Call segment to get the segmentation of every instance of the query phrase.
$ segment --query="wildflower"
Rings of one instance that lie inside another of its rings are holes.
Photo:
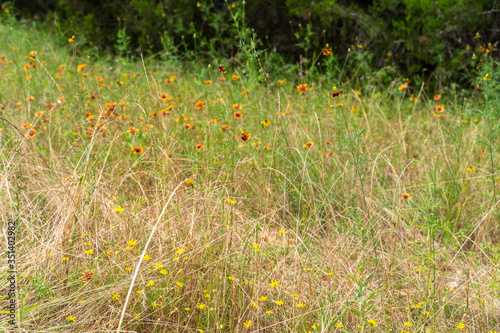
[[[297,304],[298,309],[299,308],[303,307],[306,305],[304,303],[300,302]]]
[[[333,143],[331,141],[327,140],[326,142],[325,140],[325,145],[330,145]]]
[[[193,185],[194,181],[193,179],[189,179],[185,181],[186,186],[190,186]]]
[[[441,95],[440,94],[436,94],[433,99],[436,101],[438,101],[441,97]]]
[[[228,199],[224,200],[230,204],[235,204],[236,202],[236,200]]]
[[[252,243],[252,247],[256,250],[254,251],[257,252],[259,251],[259,244],[257,243]]]
[[[155,303],[157,302],[155,301],[150,304],[155,308],[160,304]]]
[[[68,322],[75,322],[76,318],[76,316],[69,316],[66,318]]]
[[[201,101],[198,101],[195,105],[196,109],[199,110],[203,110],[201,109],[205,108],[205,103]]]
[[[231,281],[232,280],[234,280],[234,277],[232,276],[228,276],[227,279]]]
[[[333,152],[329,152],[331,153],[327,153],[326,156],[328,158],[332,157],[335,153]]]
[[[491,51],[493,47],[491,43],[488,43],[488,46],[486,50],[487,53],[491,52]]]
[[[437,106],[435,111],[440,114],[444,112],[445,109],[443,104],[441,104]]]
[[[34,129],[32,129],[28,131],[25,136],[28,139],[32,139],[36,134],[36,130]]]
[[[142,154],[144,151],[143,147],[139,146],[133,146],[132,149],[133,153],[136,154]]]
[[[137,292],[136,293],[140,295],[141,294],[145,291],[143,290],[137,290]]]
[[[237,75],[232,75],[231,78],[233,80],[237,80],[241,78]]]
[[[221,127],[222,132],[223,131],[227,131],[229,129],[229,125],[224,125],[222,126]]]
[[[417,100],[418,99],[414,97],[410,97],[410,102],[416,102]]]
[[[201,7],[201,3],[197,2],[196,7],[199,8]],[[194,34],[194,36],[195,36],[195,35]]]
[[[129,127],[128,129],[128,133],[132,134],[133,135],[137,134],[138,132],[139,134],[139,129],[138,129],[134,127]]]
[[[305,148],[309,148],[313,146],[314,144],[314,143],[310,141],[306,143],[302,146]]]
[[[331,49],[329,48],[329,44],[326,44],[324,49],[323,50],[323,55],[325,56],[329,56],[333,54]]]
[[[81,64],[77,66],[77,71],[79,72],[83,71],[86,67],[86,64]]]
[[[137,242],[136,240],[128,240],[127,243],[129,246],[135,246]]]
[[[196,150],[198,151],[202,150],[204,146],[201,144],[197,144],[195,147]]]
[[[489,74],[486,74],[483,78],[484,81],[489,81]]]
[[[211,80],[208,80],[204,81],[204,86],[211,84],[213,82]]]
[[[68,39],[69,44],[70,43],[74,42],[75,38],[74,34],[72,37]]]
[[[305,91],[307,90],[308,85],[306,84],[299,84],[301,85],[297,86],[297,89],[300,94],[301,94]]]
[[[474,35],[474,39],[480,39],[481,37],[479,33],[477,32],[475,36]]]
[[[370,323],[375,327],[378,325],[378,324],[379,323],[374,320],[372,320],[368,319],[367,322]]]
[[[403,193],[402,196],[404,199],[412,199],[412,196],[411,195],[407,193]]]
[[[247,142],[249,139],[251,135],[250,133],[246,132],[244,132],[241,137],[242,141]]]
[[[270,284],[267,284],[273,288],[276,286],[281,286],[281,282],[279,281],[273,281],[272,279]]]
[[[218,68],[219,66],[219,73],[222,74],[227,73],[227,72],[223,67],[223,65],[219,65]]]
[[[341,94],[335,86],[333,89],[332,98],[337,98],[341,96]]]
[[[287,80],[282,79],[278,79],[278,83],[282,85],[284,85],[286,81]]]
[[[118,293],[113,293],[112,298],[113,299],[118,300],[120,296]]]
[[[265,296],[263,296],[257,299],[262,302],[264,301],[267,301],[269,299]]]
[[[273,311],[269,310],[268,309],[265,313],[269,315],[273,314]]]
[[[197,308],[202,310],[207,306],[203,303],[199,303],[201,304],[197,305]]]
[[[342,323],[340,322],[338,322],[334,325],[338,328],[343,328],[344,327]]]
[[[281,234],[285,234],[288,233],[288,232],[282,229],[280,229],[277,231]]]
[[[465,328],[465,324],[464,324],[460,322],[459,322],[457,326],[457,329],[461,330]]]
[[[94,272],[89,270],[87,270],[83,273],[82,274],[81,279],[84,280],[89,280],[94,276]]]
[[[477,170],[473,167],[467,167],[466,170],[467,171],[471,173],[475,172]]]
[[[243,326],[244,328],[248,328],[248,327],[252,326],[252,322],[253,321],[249,320],[245,322]]]
[[[412,327],[414,325],[410,322],[405,322],[404,325],[408,327]]]
[[[165,275],[167,274],[167,270],[165,269],[161,269],[160,272],[160,274]]]
[[[263,120],[262,122],[262,126],[267,127],[272,123],[268,120]]]
[[[117,206],[113,208],[113,210],[121,214],[124,210],[125,209],[120,206]]]
[[[153,280],[149,280],[151,281],[147,283],[147,286],[153,286],[154,285],[154,281]]]
[[[409,87],[408,86],[406,83],[398,87],[398,90],[403,91],[401,90],[405,90]]]
[[[89,255],[93,254],[94,250],[92,249],[90,249],[83,252],[87,255]]]
[[[242,108],[243,107],[239,104],[233,104],[232,107],[232,109],[241,110]]]
[[[234,115],[234,117],[239,120],[240,119],[242,118],[242,113],[238,111],[239,112],[235,112]]]

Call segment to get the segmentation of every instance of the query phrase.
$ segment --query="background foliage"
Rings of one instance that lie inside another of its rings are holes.
[[[255,47],[265,53],[266,70],[271,71],[273,67],[289,64],[311,65],[326,44],[330,43],[337,63],[352,49],[363,49],[363,61],[368,69],[380,69],[387,65],[395,67],[400,75],[430,78],[432,74],[445,84],[450,82],[469,83],[470,73],[477,63],[472,60],[475,49],[498,41],[500,20],[498,5],[494,0],[426,1],[404,0],[360,1],[335,0],[313,1],[291,0],[256,0],[247,2],[215,1],[132,0],[120,1],[37,0],[8,2],[3,4],[16,6],[18,17],[31,17],[51,25],[66,36],[77,35],[79,43],[96,52],[106,50],[135,57],[141,54],[161,54],[164,59],[175,60],[229,60],[237,63],[244,61],[241,40],[254,34]],[[351,74],[364,75],[352,66],[346,69]],[[498,57],[498,50],[494,48],[491,56]],[[479,31],[482,40],[473,39]]]

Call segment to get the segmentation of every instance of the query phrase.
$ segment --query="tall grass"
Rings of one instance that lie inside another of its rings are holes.
[[[98,331],[177,332],[389,332],[484,332],[500,330],[497,281],[499,252],[498,198],[498,106],[480,90],[459,93],[443,88],[440,99],[426,95],[425,85],[416,87],[402,79],[389,85],[352,84],[339,79],[340,98],[331,98],[333,84],[318,77],[272,77],[259,72],[259,62],[248,62],[246,71],[232,67],[220,75],[217,63],[179,68],[151,58],[134,63],[121,59],[90,62],[75,43],[64,46],[54,43],[55,36],[14,25],[0,25],[2,40],[0,137],[1,161],[0,202],[3,222],[17,220],[18,326],[12,328],[2,316],[0,328],[39,332]],[[498,81],[497,68],[490,64],[489,80],[481,82],[494,90]],[[302,92],[298,83],[309,85]]]

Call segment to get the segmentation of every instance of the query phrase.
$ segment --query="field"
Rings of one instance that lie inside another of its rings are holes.
[[[398,78],[387,83],[375,75],[355,81],[343,80],[342,71],[334,81],[304,72],[291,76],[258,75],[234,64],[199,62],[194,66],[174,65],[147,57],[134,61],[118,58],[94,60],[79,51],[78,41],[57,41],[53,35],[28,28],[0,26],[0,205],[3,240],[13,234],[16,274],[16,319],[13,325],[3,310],[0,325],[3,331],[32,332],[408,332],[500,332],[499,272],[500,248],[499,144],[498,71],[490,61],[469,91],[446,85],[430,93],[425,84],[416,86],[411,78]],[[2,310],[8,306],[8,257],[2,256]]]

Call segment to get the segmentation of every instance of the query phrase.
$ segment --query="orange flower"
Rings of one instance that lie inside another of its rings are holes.
[[[201,101],[197,102],[195,106],[197,108],[195,109],[202,110],[204,107],[205,109],[205,103]]]
[[[326,156],[328,158],[333,156],[334,154],[334,152],[329,152],[331,153],[327,153]]]
[[[240,112],[235,112],[234,114],[235,118],[239,120],[240,119],[242,118],[242,113]]]
[[[27,101],[33,101],[34,100],[34,96],[29,96],[27,99]]]
[[[333,143],[331,141],[327,140],[326,142],[325,140],[325,145],[330,145]]]
[[[332,98],[337,98],[341,96],[341,93],[338,91],[334,91],[332,94]]]
[[[84,280],[89,280],[94,276],[94,272],[92,271],[86,270],[82,275],[81,279]]]
[[[92,120],[94,117],[91,112],[86,112],[85,114],[85,118],[88,120]]]
[[[437,113],[441,113],[444,112],[445,108],[444,110],[444,106],[445,105],[441,104],[436,107],[436,111]]]
[[[409,87],[408,86],[406,83],[398,87],[398,90],[403,91],[401,90],[405,90]]]
[[[129,133],[133,135],[137,134],[138,132],[139,134],[139,129],[138,129],[134,127],[129,127],[128,132]]]
[[[242,109],[242,106],[239,104],[233,104],[232,107],[233,109],[240,110]]]
[[[227,72],[223,67],[223,65],[219,65],[218,68],[219,66],[219,73],[222,74],[227,73]]]
[[[326,44],[325,48],[323,50],[323,55],[325,56],[329,56],[333,54],[331,49],[329,48],[329,44]]]
[[[297,86],[297,89],[299,93],[302,93],[307,90],[307,86],[309,85],[306,84],[301,84]]]
[[[229,125],[223,125],[221,128],[222,131],[227,131],[229,129]]]
[[[207,80],[203,82],[205,83],[203,85],[205,86],[210,84],[213,82],[211,80]]]
[[[32,129],[28,131],[25,136],[27,139],[31,139],[32,138],[36,135],[36,130],[34,129]]]
[[[237,75],[232,75],[231,79],[234,80],[238,80],[240,77]]]
[[[241,139],[243,140],[241,141],[247,142],[249,139],[251,135],[250,133],[246,132],[245,131],[242,135]]]
[[[403,193],[402,195],[404,199],[412,199],[411,195],[407,193]]]
[[[132,149],[133,153],[136,154],[142,154],[144,151],[143,147],[139,146],[133,146]]]
[[[26,123],[22,125],[23,130],[24,129],[29,129],[27,128],[31,127],[31,123]]]
[[[434,100],[437,101],[441,98],[441,95],[440,94],[436,94],[434,97]]]
[[[166,116],[164,115],[169,115],[172,113],[170,111],[164,110],[160,110],[160,114]]]
[[[201,144],[199,144],[195,146],[195,149],[198,151],[202,150],[204,146]]]
[[[417,98],[413,97],[410,97],[410,102],[414,102],[417,101]]]
[[[304,148],[309,148],[313,146],[315,144],[311,141],[308,142],[303,145]]]
[[[84,70],[86,66],[86,64],[81,64],[77,66],[77,71],[80,72]]]

